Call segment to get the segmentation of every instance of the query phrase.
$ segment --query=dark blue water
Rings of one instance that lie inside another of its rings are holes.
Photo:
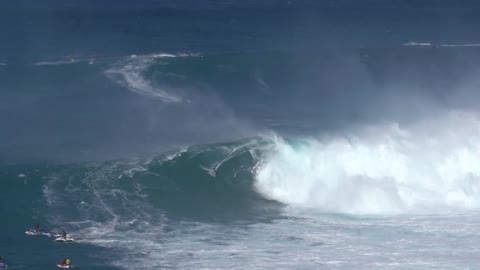
[[[384,103],[385,97],[375,100],[377,95],[402,95],[403,91],[422,92],[429,96],[440,96],[476,69],[476,47],[437,47],[441,45],[464,45],[480,43],[475,34],[478,25],[477,4],[471,1],[459,3],[451,1],[366,1],[359,3],[352,1],[203,1],[119,1],[114,5],[106,1],[50,1],[32,1],[2,2],[1,21],[3,40],[0,45],[1,79],[1,120],[6,128],[1,137],[2,159],[54,159],[83,160],[123,156],[169,145],[233,139],[246,135],[238,130],[247,130],[244,126],[231,129],[231,119],[222,119],[217,126],[209,127],[212,115],[234,114],[236,118],[250,122],[263,118],[294,125],[294,131],[309,125],[345,126],[347,122],[372,115],[370,111],[362,112],[369,102]],[[134,70],[156,87],[172,88],[186,99],[198,99],[190,103],[171,106],[132,93],[105,75],[105,71],[123,64],[132,54],[147,57],[159,53],[202,56],[177,59],[150,59]],[[408,42],[427,42],[436,46],[431,47],[404,46]],[[192,120],[208,131],[199,130],[198,126],[182,128],[194,116],[201,119]],[[209,99],[218,99],[212,104],[205,106]],[[35,62],[55,64],[35,66]],[[262,123],[252,131],[266,126]],[[207,113],[196,113],[206,109]]]

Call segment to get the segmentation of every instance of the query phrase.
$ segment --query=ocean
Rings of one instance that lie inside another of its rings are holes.
[[[70,0],[0,1],[0,180],[3,185],[0,200],[0,253],[12,269],[54,269],[65,257],[83,269],[478,269],[480,230],[480,115],[478,110],[480,58],[479,18],[480,6],[476,1],[324,0],[265,0],[261,1],[209,0],[76,1]],[[58,243],[45,236],[27,236],[24,232],[39,223],[47,231],[65,231],[76,239],[76,243]]]

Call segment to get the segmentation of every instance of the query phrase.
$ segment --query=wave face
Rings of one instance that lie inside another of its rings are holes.
[[[262,150],[269,145],[265,139],[256,138],[232,143],[190,147],[150,158],[72,165],[50,166],[15,166],[3,167],[1,176],[4,181],[4,191],[12,195],[2,196],[0,200],[2,214],[9,215],[9,223],[2,223],[1,229],[17,237],[15,232],[31,223],[31,217],[49,229],[58,230],[63,229],[78,236],[80,243],[92,245],[103,248],[115,249],[125,257],[114,261],[109,260],[102,262],[122,268],[133,266],[138,269],[150,269],[158,263],[152,257],[153,265],[146,259],[148,250],[162,251],[162,239],[168,239],[189,228],[189,224],[207,223],[217,224],[247,224],[268,222],[279,216],[281,204],[264,198],[254,188],[254,170]],[[16,212],[15,208],[7,207],[15,196],[23,203],[17,206],[33,210]],[[210,170],[216,170],[216,176],[209,175]]]
[[[264,139],[254,139],[229,144],[210,145],[191,147],[145,160],[115,161],[97,164],[69,166],[61,166],[48,173],[48,179],[43,189],[43,195],[49,210],[57,209],[64,219],[91,220],[102,222],[110,221],[117,222],[119,217],[129,216],[130,220],[147,221],[150,214],[144,213],[157,208],[162,214],[174,219],[212,220],[225,221],[259,216],[263,216],[261,204],[271,204],[253,189],[253,171],[258,160],[257,152],[268,145]],[[216,170],[215,177],[208,173],[212,170]],[[76,205],[76,210],[72,211],[72,205]],[[70,214],[66,217],[67,208]],[[142,210],[146,205],[150,206]]]
[[[477,165],[480,161],[480,122],[477,114],[466,112],[450,112],[431,120],[423,120],[409,126],[401,127],[395,124],[364,128],[352,134],[319,140],[309,139],[289,143],[279,138],[276,143],[276,151],[263,161],[256,173],[256,188],[268,197],[289,204],[337,213],[364,214],[433,213],[453,211],[478,210],[480,206],[480,170]]]

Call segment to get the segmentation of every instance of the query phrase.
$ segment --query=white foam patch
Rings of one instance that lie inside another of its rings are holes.
[[[439,47],[479,47],[480,45],[479,43],[474,43],[456,44],[433,44],[429,42],[409,42],[402,45],[409,46],[425,46],[430,47],[428,46]]]
[[[168,58],[177,57],[176,55],[168,54],[153,54],[149,55],[142,55],[144,56],[133,55],[115,64],[107,70],[105,72],[108,78],[136,93],[170,103],[175,103],[182,102],[182,99],[180,95],[171,91],[155,86],[147,79],[143,76],[143,72],[160,58]],[[179,57],[194,56],[196,55],[180,54]]]
[[[84,166],[85,173],[72,175],[65,171],[52,176],[43,188],[43,195],[50,209],[49,220],[51,224],[55,226],[53,230],[60,228],[67,230],[80,243],[86,243],[114,249],[124,257],[130,254],[135,257],[142,248],[149,245],[152,241],[156,241],[158,235],[161,235],[166,221],[163,211],[156,209],[147,203],[145,199],[147,195],[143,193],[144,187],[139,184],[134,176],[135,173],[142,173],[146,171],[145,164],[150,161],[134,159],[127,162],[123,161],[117,161],[109,163],[89,164]],[[122,267],[126,266],[117,263],[128,263],[132,257],[128,256],[123,260],[115,260],[113,264]],[[70,217],[64,213],[73,213]]]
[[[365,128],[348,136],[338,136],[331,138],[305,140],[297,143],[288,143],[280,138],[276,138],[274,149],[258,166],[256,172],[256,188],[265,196],[288,204],[319,209],[326,211],[356,214],[396,214],[401,213],[451,211],[480,209],[480,141],[480,121],[477,115],[472,112],[447,112],[438,118],[421,121],[407,127],[401,127],[395,124]]]
[[[396,265],[404,269],[417,269],[452,268],[473,269],[465,267],[476,265],[475,254],[479,252],[475,245],[478,241],[478,216],[427,216],[357,219],[340,216],[318,215],[311,213],[298,214],[294,217],[277,220],[270,223],[260,223],[243,226],[231,224],[177,223],[175,230],[168,232],[157,230],[153,225],[143,232],[115,232],[105,234],[108,230],[99,229],[93,244],[113,249],[120,257],[112,262],[121,269],[243,269],[247,266],[253,269],[321,269],[329,265],[337,269],[365,269],[390,268]],[[126,249],[127,253],[119,253]]]
[[[441,47],[479,47],[480,45],[480,44],[474,43],[470,43],[472,44],[444,44],[438,45]]]
[[[406,46],[432,46],[432,44],[428,42],[409,42],[404,44]]]
[[[73,59],[73,58],[71,59],[55,61],[44,61],[33,63],[34,66],[47,66],[64,65],[75,64],[86,60],[77,59]]]
[[[48,206],[52,206],[58,203],[58,201],[60,198],[59,194],[55,191],[55,187],[58,183],[62,181],[62,180],[55,176],[51,176],[49,180],[43,187],[42,192]]]
[[[175,151],[171,153],[166,154],[160,161],[160,163],[167,162],[172,160],[175,159],[188,151],[188,147],[187,146],[183,146],[177,151]]]

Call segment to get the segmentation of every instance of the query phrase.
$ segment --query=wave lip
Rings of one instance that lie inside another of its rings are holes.
[[[288,142],[277,138],[275,149],[259,166],[256,172],[256,189],[267,197],[287,204],[333,212],[353,214],[378,214],[429,213],[474,210],[480,208],[480,139],[480,120],[476,115],[460,112],[451,112],[439,119],[423,121],[407,128],[401,128],[397,125],[386,125],[348,137],[339,137],[321,140],[306,140],[299,142]]]

